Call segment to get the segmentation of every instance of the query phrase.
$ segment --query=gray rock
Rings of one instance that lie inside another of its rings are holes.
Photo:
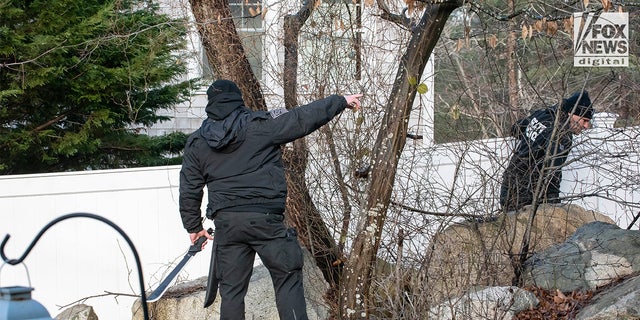
[[[498,217],[494,220],[482,221],[467,221],[453,225],[435,235],[431,243],[432,254],[427,272],[430,288],[431,300],[438,303],[449,297],[461,296],[471,288],[491,286],[511,286],[514,272],[511,258],[516,251],[520,249],[527,225],[532,213],[532,209],[529,205],[520,211]],[[531,229],[530,251],[534,252],[543,250],[566,240],[582,226],[595,221],[614,222],[610,218],[600,213],[584,209],[576,205],[564,204],[560,205],[541,205],[536,212],[534,223]]]
[[[621,277],[627,276],[640,271],[640,231],[634,230],[624,230],[615,225],[602,222],[592,222],[581,227],[565,242],[550,247],[532,256],[525,265],[524,280],[525,285],[534,285],[546,289],[558,289],[564,292],[576,290],[591,290],[610,283]]]
[[[159,301],[149,304],[150,317],[156,320],[205,319],[219,319],[220,297],[219,295],[213,305],[203,309],[207,277],[202,277],[195,280],[172,286]],[[245,301],[245,318],[258,320],[279,319],[275,301],[275,295],[271,278],[267,268],[261,265],[254,268]],[[309,319],[328,319],[328,308],[324,303],[323,296],[329,287],[324,279],[321,272],[315,264],[311,255],[307,250],[303,250],[305,258],[303,272],[304,276],[305,294],[307,305],[307,311]],[[143,316],[139,301],[136,301],[132,309],[133,313],[133,320],[142,320]]]
[[[626,280],[619,284],[602,292],[593,298],[590,304],[579,312],[576,317],[576,320],[601,320],[640,319],[640,275]]]
[[[75,305],[65,310],[54,318],[57,320],[98,320],[99,318],[95,313],[92,307],[84,304],[78,304],[80,305]]]
[[[470,292],[459,298],[449,300],[431,309],[429,317],[431,319],[445,320],[462,319],[500,319],[507,320],[512,319],[515,314],[521,311],[537,306],[539,302],[533,293],[527,291],[514,286],[505,286],[503,287],[491,287],[480,290]]]

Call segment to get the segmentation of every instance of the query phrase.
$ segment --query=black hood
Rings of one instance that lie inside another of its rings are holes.
[[[245,139],[245,127],[251,112],[245,108],[236,108],[226,117],[221,120],[208,119],[204,120],[199,130],[200,135],[205,139],[210,147],[217,150],[228,152],[235,150]]]
[[[234,82],[227,80],[217,80],[207,89],[208,102],[205,110],[209,118],[216,120],[220,120],[225,118],[233,111],[239,107],[244,105],[241,92],[240,90]]]

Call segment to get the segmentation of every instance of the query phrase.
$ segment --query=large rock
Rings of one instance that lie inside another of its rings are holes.
[[[149,304],[150,317],[155,320],[208,319],[219,319],[220,296],[218,295],[214,304],[207,308],[203,309],[207,277],[201,278],[171,287],[159,301]],[[275,320],[279,319],[275,301],[275,295],[272,282],[268,270],[261,265],[254,268],[248,291],[245,300],[245,318],[250,319]],[[321,271],[316,266],[311,255],[307,250],[303,250],[305,258],[303,272],[304,276],[305,294],[309,319],[328,319],[328,309],[323,300],[323,296],[328,289],[328,284],[324,281]],[[133,320],[142,320],[144,316],[138,300],[133,307]]]
[[[631,319],[640,319],[640,275],[626,280],[598,294],[592,299],[591,304],[582,309],[576,316],[576,320],[608,320]]]
[[[518,312],[536,307],[539,302],[533,293],[524,290],[517,287],[507,286],[509,287],[492,287],[479,290],[473,290],[465,295],[454,300],[445,302],[430,309],[429,315],[429,319],[447,320],[464,319],[492,319],[511,320]]]
[[[458,223],[437,234],[430,245],[431,259],[426,269],[426,280],[430,285],[432,302],[440,302],[449,297],[460,296],[471,288],[489,286],[511,286],[514,273],[511,259],[516,258],[521,246],[525,229],[531,215],[531,210],[526,208],[520,211],[501,216],[492,221],[471,221]],[[587,210],[575,205],[543,205],[538,208],[531,231],[530,252],[537,252],[564,241],[583,225],[595,221],[613,222],[610,218],[598,212]]]
[[[55,317],[55,320],[99,320],[93,309],[93,307],[86,305],[82,304],[78,304],[66,309],[61,313]]]
[[[533,285],[546,289],[558,289],[564,292],[578,290],[592,290],[610,283],[620,278],[640,272],[640,231],[634,230],[624,230],[613,224],[601,222],[593,222],[579,228],[566,242],[552,246],[542,251],[537,253],[527,260],[523,277],[525,285]]]
[[[536,292],[559,292],[551,298],[543,296],[544,302],[539,303],[541,310],[535,310],[536,299],[531,298],[532,293],[516,287],[495,287],[473,288],[457,297],[453,297],[430,309],[430,319],[511,319],[516,315],[521,319],[540,319],[552,314],[578,320],[605,320],[640,319],[640,230],[623,230],[612,224],[601,222],[592,222],[581,227],[563,243],[551,246],[530,258],[525,265],[524,279],[526,288],[536,286]],[[517,314],[524,310],[526,314]]]

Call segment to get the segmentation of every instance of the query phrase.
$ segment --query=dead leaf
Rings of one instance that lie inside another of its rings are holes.
[[[563,21],[563,27],[565,32],[571,34],[573,30],[573,16],[569,17],[571,18],[565,19]]]
[[[453,120],[457,120],[459,119],[461,114],[459,106],[456,103],[455,106],[454,104],[450,110],[450,115]]]
[[[521,37],[524,41],[525,40],[527,39],[528,31],[527,27],[528,26],[524,25],[522,27],[522,33]]]
[[[541,20],[537,20],[534,24],[535,30],[539,32],[542,32],[543,28],[543,21]]]
[[[560,291],[561,290],[556,289],[556,294],[553,298],[553,302],[557,304],[561,304],[567,300],[566,296]]]
[[[554,21],[550,21],[552,22],[547,22],[547,28],[546,32],[547,34],[552,36],[556,34],[558,30],[558,24]]]
[[[498,39],[497,41],[497,36],[494,34],[493,34],[489,37],[488,42],[490,48],[495,48],[497,45]]]
[[[554,296],[553,298],[553,302],[558,305],[563,303],[564,301],[561,297],[557,296]],[[556,307],[557,309],[557,306]]]

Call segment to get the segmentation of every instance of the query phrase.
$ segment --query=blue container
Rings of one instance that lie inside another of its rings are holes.
[[[0,287],[0,320],[53,320],[48,312],[43,305],[36,301],[31,299],[31,292],[34,288],[19,286],[12,286],[10,287]]]

